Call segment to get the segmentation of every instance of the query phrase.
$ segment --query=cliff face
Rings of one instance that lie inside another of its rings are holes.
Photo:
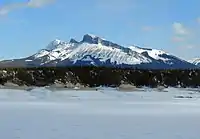
[[[83,86],[93,87],[100,86],[117,87],[123,84],[130,84],[134,85],[138,87],[143,86],[155,87],[160,86],[169,86],[176,87],[174,86],[189,87],[198,87],[200,84],[200,70],[147,70],[127,69],[123,69],[103,67],[69,67],[67,68],[9,68],[0,70],[0,84],[5,85],[7,82],[16,84],[20,86],[26,85],[27,86],[47,86],[51,85],[60,84],[67,87],[71,84],[72,85],[80,84]]]

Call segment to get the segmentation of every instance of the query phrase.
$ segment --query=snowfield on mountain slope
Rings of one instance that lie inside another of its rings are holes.
[[[41,50],[37,53],[32,56],[25,59],[25,65],[30,66],[28,65],[43,66],[66,66],[77,65],[86,66],[90,65],[101,66],[111,66],[130,67],[160,69],[167,69],[174,68],[179,69],[197,68],[196,66],[190,63],[180,59],[163,51],[154,49],[141,48],[136,46],[125,47],[112,42],[94,35],[85,34],[80,42],[72,39],[68,42],[57,40],[52,41],[51,43],[47,45],[46,49]]]
[[[200,58],[196,58],[192,60],[189,60],[189,62],[194,64],[200,67]]]
[[[171,88],[160,91],[156,89],[143,88],[132,92],[118,91],[112,88],[101,88],[97,91],[85,91],[81,90],[77,91],[73,90],[50,90],[43,88],[37,88],[27,91],[22,90],[0,89],[0,110],[1,114],[0,123],[0,138],[10,139],[14,139],[18,138],[23,139],[61,139],[65,138],[74,139],[131,139],[135,138],[140,139],[148,138],[149,139],[198,139],[200,135],[199,131],[200,125],[199,121],[200,111],[200,93],[199,89],[179,89]]]
[[[160,50],[152,49],[145,49],[135,46],[130,46],[129,48],[132,50],[137,52],[141,54],[141,53],[146,52],[147,52],[149,56],[157,60],[159,60],[168,61],[169,59],[161,57],[160,55],[164,54],[168,54],[165,52]]]
[[[118,64],[126,64],[130,65],[134,64],[147,63],[151,62],[151,60],[140,54],[134,51],[128,55],[127,53],[122,51],[121,49],[117,48],[110,47],[99,44],[94,44],[84,43],[80,44],[60,43],[62,44],[58,44],[57,47],[50,51],[41,50],[38,54],[35,55],[36,60],[38,58],[42,58],[43,56],[47,56],[49,57],[49,61],[56,60],[60,60],[62,61],[66,59],[69,59],[75,63],[77,62],[75,61],[81,60],[86,56],[90,56],[97,59],[100,59],[101,62],[105,62],[109,59],[112,63],[116,62]]]
[[[45,57],[43,56],[47,56],[49,57],[49,61],[46,62],[49,62],[55,60],[57,60],[58,58],[58,60],[72,52],[75,47],[75,44],[66,43],[62,43],[55,46],[51,46],[50,48],[45,49],[47,50],[42,50],[38,52],[38,53],[34,55],[35,59]],[[52,47],[53,48],[55,49],[49,49]],[[52,43],[54,44],[53,41]]]
[[[80,60],[86,56],[90,56],[97,59],[98,58],[101,62],[105,62],[108,60],[112,61],[111,62],[111,63],[124,64],[132,65],[133,64],[147,63],[151,61],[150,60],[142,55],[137,53],[133,52],[129,55],[127,55],[127,53],[117,48],[115,48],[104,46],[100,44],[93,44],[83,43],[83,44],[75,49],[70,54],[60,60],[64,60],[68,58],[76,63],[76,61]]]

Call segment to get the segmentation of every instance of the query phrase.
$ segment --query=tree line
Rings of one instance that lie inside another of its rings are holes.
[[[104,86],[112,87],[116,87],[122,84],[131,84],[137,87],[145,86],[152,87],[163,86],[167,87],[169,86],[174,87],[178,86],[183,87],[198,87],[200,84],[200,70],[195,69],[181,70],[154,70],[134,69],[128,68],[124,69],[120,68],[102,67],[88,66],[86,67],[57,67],[49,68],[51,67],[29,68],[8,68],[0,69],[0,84],[4,85],[7,82],[11,82],[19,85],[36,86],[46,86],[51,85],[58,81],[64,84],[70,83],[75,84],[79,83],[85,86],[91,87]]]

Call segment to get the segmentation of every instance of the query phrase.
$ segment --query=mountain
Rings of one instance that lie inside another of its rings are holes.
[[[90,65],[97,66],[103,66],[116,67],[127,68],[125,67],[133,68],[156,69],[181,69],[196,68],[196,66],[175,56],[169,54],[165,52],[160,50],[143,48],[135,46],[125,47],[112,42],[94,35],[86,34],[81,41],[77,41],[74,39],[72,39],[68,42],[63,41],[59,40],[55,40],[49,43],[46,48],[39,51],[35,54],[29,57],[24,58],[20,59],[6,60],[0,62],[0,67],[41,67],[46,66],[50,67],[55,66],[55,67],[76,66],[86,66]]]
[[[188,61],[191,63],[199,67],[200,67],[200,58],[195,58],[195,59]]]

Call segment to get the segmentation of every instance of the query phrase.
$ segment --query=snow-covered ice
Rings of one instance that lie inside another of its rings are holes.
[[[145,88],[137,91],[129,92],[121,92],[111,88],[103,88],[96,91],[91,91],[84,90],[80,91],[70,90],[60,90],[54,91],[43,88],[37,88],[28,91],[20,90],[0,89],[0,138],[5,139],[64,139],[62,138],[69,139],[199,139],[200,135],[199,131],[200,127],[199,117],[200,115],[200,93],[198,89],[180,89],[170,88],[163,91],[158,91],[153,89]]]

